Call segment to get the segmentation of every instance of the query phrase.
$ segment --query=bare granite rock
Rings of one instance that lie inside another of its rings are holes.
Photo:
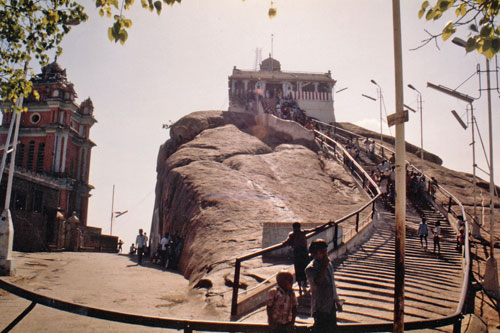
[[[218,281],[210,281],[215,285],[228,284],[234,258],[261,247],[263,222],[293,222],[297,221],[322,223],[342,217],[366,201],[349,175],[345,173],[343,167],[332,161],[324,159],[319,153],[310,149],[312,143],[294,142],[292,136],[255,123],[253,117],[246,114],[225,112],[208,111],[189,114],[171,127],[171,139],[161,147],[158,159],[158,175],[155,207],[158,211],[159,232],[179,233],[185,239],[179,270],[194,284],[207,275],[216,276]]]

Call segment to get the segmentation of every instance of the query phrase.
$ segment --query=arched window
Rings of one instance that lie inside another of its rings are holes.
[[[41,142],[42,143],[39,143],[37,156],[36,167],[36,172],[41,173],[43,172],[44,159],[44,155],[45,143]]]
[[[17,147],[16,154],[16,158],[15,165],[19,167],[22,167],[24,158],[25,147],[24,143],[19,143]]]
[[[28,147],[28,152],[26,168],[28,170],[33,170],[34,154],[35,147],[35,143],[34,141],[30,141]]]

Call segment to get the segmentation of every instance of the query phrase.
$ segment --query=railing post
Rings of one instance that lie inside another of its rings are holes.
[[[448,209],[448,213],[452,212],[451,211],[452,202],[452,198],[450,196],[449,200]]]
[[[453,328],[453,333],[459,333],[461,332],[461,328],[462,316],[460,315],[454,323]]]
[[[376,212],[375,202],[379,199],[375,200],[374,199],[372,206],[372,214],[371,218],[373,219]]]
[[[237,316],[237,306],[239,286],[240,273],[241,263],[241,262],[238,257],[235,262],[235,270],[233,284],[233,293],[232,297],[231,314],[231,320],[234,321]]]
[[[334,232],[334,249],[337,249],[338,247],[337,241],[338,237],[338,223],[335,223]]]
[[[356,214],[356,232],[360,231],[359,230],[359,214],[360,213]]]

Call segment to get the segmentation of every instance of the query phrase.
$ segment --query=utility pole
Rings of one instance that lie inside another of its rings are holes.
[[[115,184],[113,184],[112,198],[111,213],[111,218],[110,235],[112,236],[113,227],[114,211],[114,200],[115,188]]]
[[[21,113],[18,109],[23,106],[24,94],[21,94],[17,100],[16,103],[15,115],[12,116],[11,122],[15,122],[14,136],[12,143],[12,150],[9,169],[4,209],[0,217],[0,275],[15,275],[15,267],[12,255],[14,231],[12,218],[10,210],[10,204],[13,179],[15,168],[15,161],[18,137],[21,120]],[[26,80],[29,60],[26,60],[24,66],[24,75],[23,79]],[[7,147],[3,154],[8,154]],[[8,142],[5,146],[8,147]]]
[[[490,256],[486,262],[486,267],[483,285],[484,288],[495,295],[495,297],[499,297],[499,286],[497,266],[497,262],[494,256],[494,195],[495,191],[494,176],[494,171],[493,164],[494,166],[493,147],[492,119],[491,94],[489,60],[486,58],[487,88],[488,112],[489,140],[489,157],[490,161],[489,165],[490,187],[489,186],[490,194]]]
[[[394,47],[395,77],[395,110],[396,112],[394,122],[396,126],[396,188],[395,217],[396,221],[395,244],[395,275],[394,298],[394,332],[400,333],[404,332],[404,301],[405,257],[405,230],[406,208],[406,178],[405,155],[405,133],[404,122],[408,120],[408,115],[403,108],[403,74],[402,57],[401,34],[401,27],[400,4],[399,0],[392,0],[393,17]]]

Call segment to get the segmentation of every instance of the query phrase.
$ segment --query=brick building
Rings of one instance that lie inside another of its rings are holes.
[[[94,108],[90,97],[79,104],[76,101],[77,94],[72,83],[67,80],[66,72],[56,61],[42,68],[42,72],[32,79],[34,88],[39,94],[38,101],[31,95],[23,102],[28,111],[22,114],[15,162],[15,171],[10,209],[13,217],[14,227],[14,250],[34,251],[55,249],[60,250],[101,250],[101,230],[97,228],[87,227],[87,215],[90,193],[93,188],[89,183],[89,175],[91,156],[91,149],[96,145],[89,138],[90,129],[96,121],[93,115]],[[3,110],[3,118],[0,130],[0,142],[5,143],[9,126],[14,114]],[[5,200],[6,170],[1,184],[0,201],[3,205]],[[74,214],[79,218],[69,218]],[[10,163],[10,154],[6,162]]]

